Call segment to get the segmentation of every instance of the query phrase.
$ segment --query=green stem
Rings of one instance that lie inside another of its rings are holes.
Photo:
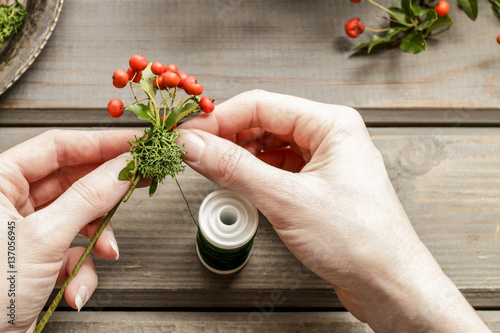
[[[385,32],[391,30],[392,28],[377,29],[365,28],[366,31],[369,31],[377,33],[380,32]]]
[[[400,21],[398,17],[390,10],[372,0],[367,0],[367,1],[385,11],[395,19],[396,19],[398,23],[407,27],[411,27],[413,26],[409,24],[404,22]]]
[[[196,100],[196,96],[192,95],[190,95],[186,97],[177,104],[177,107],[181,107],[188,101],[192,99],[192,100]]]
[[[162,101],[159,106],[161,108],[162,103],[163,105],[163,118],[166,119],[166,111],[167,105],[166,101],[168,100],[168,96],[166,100],[162,93],[161,89],[158,89],[160,93],[162,100]],[[164,127],[165,121],[162,121],[161,124],[162,130]]]
[[[131,80],[130,85],[130,87],[134,97],[137,103],[139,103],[139,101],[137,97],[133,88],[133,83]],[[134,76],[135,78],[136,73]]]
[[[173,103],[174,103],[177,90],[177,88],[174,88],[174,91],[172,95],[169,90],[169,95],[171,98],[171,102],[169,108],[169,113],[171,112],[173,107]]]
[[[66,288],[77,274],[79,270],[90,253],[95,244],[107,225],[122,202],[125,202],[130,196],[134,190],[137,184],[141,177],[137,176],[135,180],[132,182],[132,186],[122,199],[111,209],[105,217],[103,221],[88,245],[71,273],[65,282],[56,296],[45,314],[36,327],[33,333],[40,333],[43,329],[55,310],[62,299],[64,295]]]

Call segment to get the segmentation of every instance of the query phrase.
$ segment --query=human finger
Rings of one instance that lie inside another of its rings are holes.
[[[65,291],[65,298],[67,302],[71,307],[80,311],[85,304],[96,289],[98,283],[98,279],[96,271],[90,256],[88,256],[73,279],[68,285]],[[63,258],[63,263],[58,278],[58,283],[64,282],[72,272],[84,251],[84,247],[77,247],[73,248],[69,248]]]
[[[45,177],[30,184],[30,192],[29,194],[30,198],[29,202],[33,205],[33,211],[54,200],[67,190],[75,181],[83,177],[97,168],[100,164],[94,163],[72,167],[74,166],[63,167],[54,171]]]
[[[330,131],[344,133],[358,126],[361,118],[357,112],[349,107],[324,104],[297,97],[272,93],[264,91],[257,90],[240,94],[217,106],[215,112],[203,117],[196,117],[183,124],[180,128],[187,129],[200,129],[218,136],[225,137],[253,128],[260,128],[266,131],[282,137],[291,137],[297,145],[310,150],[312,155]]]
[[[129,150],[130,147],[127,141],[133,139],[135,135],[140,135],[141,131],[130,130],[88,131],[59,130],[51,130],[24,142],[8,150],[1,155],[5,163],[15,166],[16,170],[22,173],[26,180],[31,183],[43,178],[50,174],[55,170],[69,166],[74,166],[83,164],[102,163],[123,153]],[[33,169],[33,161],[36,161],[37,167]]]
[[[302,156],[300,156],[291,149],[289,148],[285,148],[281,149],[277,149],[264,151],[256,155],[262,161],[274,167],[281,169],[285,171],[294,172],[300,172],[306,163],[306,162]]]
[[[43,242],[47,242],[54,250],[65,251],[69,246],[76,235],[85,225],[108,213],[116,203],[120,201],[130,187],[130,182],[117,180],[119,173],[126,165],[130,154],[125,154],[103,164],[98,168],[76,182],[50,205],[28,216],[25,220],[36,220],[38,237]]]
[[[95,255],[104,259],[109,260],[113,259],[118,260],[119,258],[119,250],[112,225],[111,220],[106,226],[101,234],[97,240],[92,250]],[[83,227],[79,234],[89,237],[91,240],[101,225],[104,217],[101,217]]]
[[[281,188],[288,178],[284,171],[278,169],[261,161],[245,149],[237,145],[230,141],[200,130],[188,130],[180,129],[178,143],[185,146],[186,155],[185,162],[192,168],[218,184],[236,191],[247,197],[255,203],[254,199],[265,197],[264,193],[269,192],[272,197],[272,192],[276,192],[276,188]]]

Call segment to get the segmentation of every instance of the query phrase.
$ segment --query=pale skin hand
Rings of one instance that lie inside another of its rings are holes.
[[[0,321],[0,332],[30,332],[34,329],[38,315],[44,306],[56,283],[64,282],[83,252],[84,248],[68,248],[78,232],[92,238],[104,215],[120,200],[130,187],[130,182],[122,182],[117,179],[119,172],[126,164],[127,155],[118,156],[129,150],[128,140],[142,133],[135,131],[110,131],[90,132],[68,131],[49,131],[0,154],[0,219],[2,226],[0,233],[0,265],[4,273],[8,272],[7,261],[7,220],[17,220],[16,229],[16,317],[15,326],[9,325],[6,319]],[[65,299],[72,308],[77,308],[77,295],[80,294],[81,306],[87,301],[97,286],[97,275],[89,256],[65,292]],[[94,247],[94,254],[106,259],[118,258],[118,250],[111,226],[108,225]],[[8,281],[2,277],[0,282],[2,317],[5,319],[10,300],[7,296]]]
[[[331,283],[344,306],[359,319],[368,323],[376,332],[490,332],[453,283],[448,279],[432,256],[419,239],[401,205],[389,179],[380,152],[375,148],[359,114],[351,108],[318,103],[294,97],[258,91],[253,91],[235,97],[216,107],[214,113],[197,117],[181,126],[179,143],[185,143],[187,164],[210,179],[248,197],[270,221],[280,237],[295,256],[315,273]]]

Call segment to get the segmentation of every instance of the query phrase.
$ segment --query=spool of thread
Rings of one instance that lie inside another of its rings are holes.
[[[211,271],[220,274],[229,274],[237,272],[246,264],[249,259],[253,244],[254,238],[258,228],[259,217],[257,208],[247,199],[239,194],[228,189],[220,189],[209,194],[202,203],[199,210],[198,229],[196,244],[197,253],[203,265]]]

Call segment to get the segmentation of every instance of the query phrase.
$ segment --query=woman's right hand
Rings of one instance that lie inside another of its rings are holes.
[[[262,91],[251,91],[237,96],[219,105],[212,114],[199,116],[182,125],[180,143],[184,143],[187,153],[185,160],[188,165],[216,183],[236,191],[250,199],[269,220],[280,237],[294,255],[311,270],[332,284],[338,296],[346,308],[377,331],[469,331],[488,331],[455,286],[444,274],[430,253],[419,239],[399,201],[387,174],[381,155],[374,145],[359,113],[349,107],[319,103],[291,96],[275,94]]]

